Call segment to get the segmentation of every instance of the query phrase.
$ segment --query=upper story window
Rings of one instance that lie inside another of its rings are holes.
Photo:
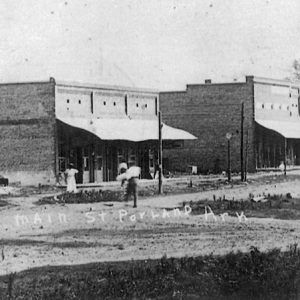
[[[78,103],[81,104],[81,100],[79,98]]]
[[[68,102],[66,103],[70,103],[70,100],[69,99],[65,100]]]

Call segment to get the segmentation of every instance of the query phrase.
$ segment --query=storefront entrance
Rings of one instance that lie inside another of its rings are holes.
[[[99,183],[106,181],[115,181],[118,174],[118,167],[121,162],[126,162],[128,166],[137,165],[141,168],[141,178],[152,179],[155,170],[154,166],[155,160],[155,151],[156,141],[146,141],[137,143],[128,141],[103,141],[92,134],[80,129],[66,125],[60,124],[58,133],[58,171],[63,174],[69,163],[73,163],[75,167],[79,172],[76,176],[76,180],[78,184]]]

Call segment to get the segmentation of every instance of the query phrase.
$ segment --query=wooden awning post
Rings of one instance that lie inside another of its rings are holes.
[[[287,138],[284,138],[284,174],[286,177],[286,172],[287,158]]]

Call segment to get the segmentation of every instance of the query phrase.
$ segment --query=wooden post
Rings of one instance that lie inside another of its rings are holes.
[[[228,139],[228,168],[227,172],[228,178],[228,182],[232,181],[231,180],[231,162],[230,147],[230,139]]]
[[[158,115],[158,129],[159,133],[158,148],[159,151],[158,152],[159,173],[159,178],[158,182],[159,186],[158,187],[159,193],[160,195],[163,191],[162,190],[162,154],[162,120],[161,113],[159,110]]]
[[[286,177],[286,172],[287,158],[287,138],[284,138],[284,174]]]
[[[241,129],[240,152],[240,163],[241,177],[241,181],[244,181],[244,144],[243,146],[244,140],[243,134],[244,128],[244,104],[242,101],[241,108]]]

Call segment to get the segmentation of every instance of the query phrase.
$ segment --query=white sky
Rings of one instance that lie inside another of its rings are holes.
[[[291,71],[292,60],[300,58],[300,0],[292,0],[135,0],[1,0],[0,5],[0,82],[14,81],[45,80],[51,76],[57,79],[97,83],[156,88],[161,90],[184,89],[186,84],[203,82],[205,78],[210,78],[215,82],[233,81],[233,79],[244,80],[245,74],[275,78],[285,78]]]

